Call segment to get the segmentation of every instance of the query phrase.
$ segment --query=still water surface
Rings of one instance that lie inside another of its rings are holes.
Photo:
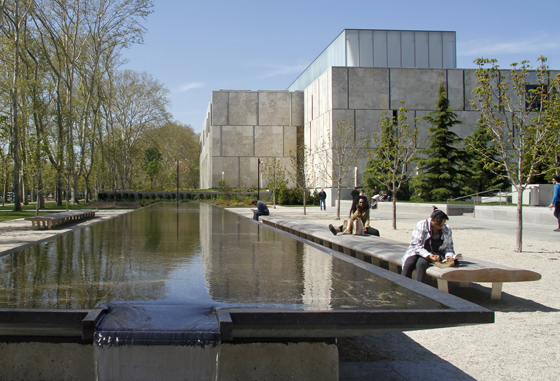
[[[160,318],[165,320],[167,312],[188,305],[193,309],[207,310],[214,307],[243,308],[273,308],[299,310],[441,309],[446,308],[439,303],[400,286],[384,278],[278,232],[217,207],[204,203],[160,203],[61,236],[27,249],[0,258],[0,308],[88,309],[103,306],[134,306],[141,309],[158,308]]]

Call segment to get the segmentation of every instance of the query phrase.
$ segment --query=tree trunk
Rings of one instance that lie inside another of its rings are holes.
[[[43,187],[42,174],[41,168],[39,166],[37,177],[38,177],[37,182],[37,201],[38,207],[39,209],[43,209],[45,208],[44,201]]]
[[[337,207],[337,212],[335,220],[340,220],[340,201],[341,203],[340,194],[341,194],[340,189],[340,184],[337,188]]]
[[[517,211],[517,227],[516,248],[515,252],[522,252],[522,235],[523,225],[522,208],[523,188],[519,188],[518,190]]]
[[[56,205],[58,206],[62,206],[62,181],[60,177],[57,178],[56,189]]]
[[[392,189],[393,198],[392,196],[393,210],[393,229],[396,230],[397,228],[396,221],[397,223],[396,214],[396,190],[395,192],[396,185],[394,181],[393,184]]]
[[[303,214],[306,215],[306,193],[305,188],[302,188],[303,192],[303,205],[304,207]]]

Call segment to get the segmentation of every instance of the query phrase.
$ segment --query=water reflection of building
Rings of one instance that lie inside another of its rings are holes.
[[[214,300],[235,303],[251,304],[260,303],[300,304],[304,290],[304,263],[302,243],[296,240],[289,239],[259,224],[253,224],[235,214],[213,207],[210,213],[201,213],[201,231],[202,253],[209,293]]]
[[[332,295],[332,257],[327,255],[321,255],[315,250],[310,250],[310,246],[304,245],[304,264],[303,268],[304,274],[304,282],[303,303],[313,308],[318,308],[324,310],[331,309]]]

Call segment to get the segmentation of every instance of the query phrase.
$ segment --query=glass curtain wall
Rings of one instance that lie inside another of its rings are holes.
[[[289,91],[303,90],[307,87],[331,66],[362,67],[442,68],[456,68],[456,33],[445,31],[401,31],[379,30],[344,30],[289,87]]]

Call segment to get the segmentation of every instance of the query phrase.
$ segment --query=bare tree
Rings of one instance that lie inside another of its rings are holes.
[[[278,190],[286,186],[287,184],[287,176],[286,169],[277,158],[273,157],[274,158],[266,158],[264,166],[262,173],[264,178],[267,183],[267,187],[272,190],[273,202],[273,208],[276,209],[276,204],[277,194]]]
[[[349,183],[352,177],[352,172],[357,165],[359,148],[361,148],[361,137],[355,137],[354,120],[350,114],[348,119],[336,120],[336,126],[332,133],[328,130],[325,137],[319,137],[321,142],[314,153],[317,171],[329,182],[332,187],[337,188],[337,198],[338,202],[336,219],[340,220],[340,206],[341,188],[350,185]]]
[[[397,118],[389,117],[386,111],[380,121],[380,133],[372,133],[372,139],[374,146],[368,152],[368,161],[364,174],[376,181],[384,185],[392,192],[393,212],[393,228],[396,229],[396,209],[397,193],[403,184],[413,176],[414,172],[410,166],[408,165],[417,152],[419,143],[418,134],[418,127],[411,128],[410,124],[406,123],[408,110],[404,106],[402,101],[400,109],[399,107]]]
[[[313,158],[310,149],[304,144],[296,147],[296,151],[294,152],[290,151],[291,171],[288,171],[288,177],[303,194],[303,214],[306,215],[307,196],[306,192],[308,188],[313,186],[314,182],[313,169]]]
[[[551,96],[560,91],[560,75],[551,79],[545,58],[541,56],[538,60],[540,64],[534,73],[534,78],[530,80],[529,61],[512,64],[513,70],[504,72],[500,70],[496,60],[480,58],[474,61],[479,67],[476,72],[478,86],[473,92],[477,99],[471,103],[481,114],[481,119],[492,136],[492,141],[498,151],[496,162],[503,170],[503,176],[507,176],[517,193],[517,224],[516,251],[522,252],[522,235],[523,227],[522,210],[523,192],[536,174],[552,170],[542,166],[547,162],[552,146],[545,144],[553,133],[557,133],[557,126],[560,110],[560,102],[557,96]]]

